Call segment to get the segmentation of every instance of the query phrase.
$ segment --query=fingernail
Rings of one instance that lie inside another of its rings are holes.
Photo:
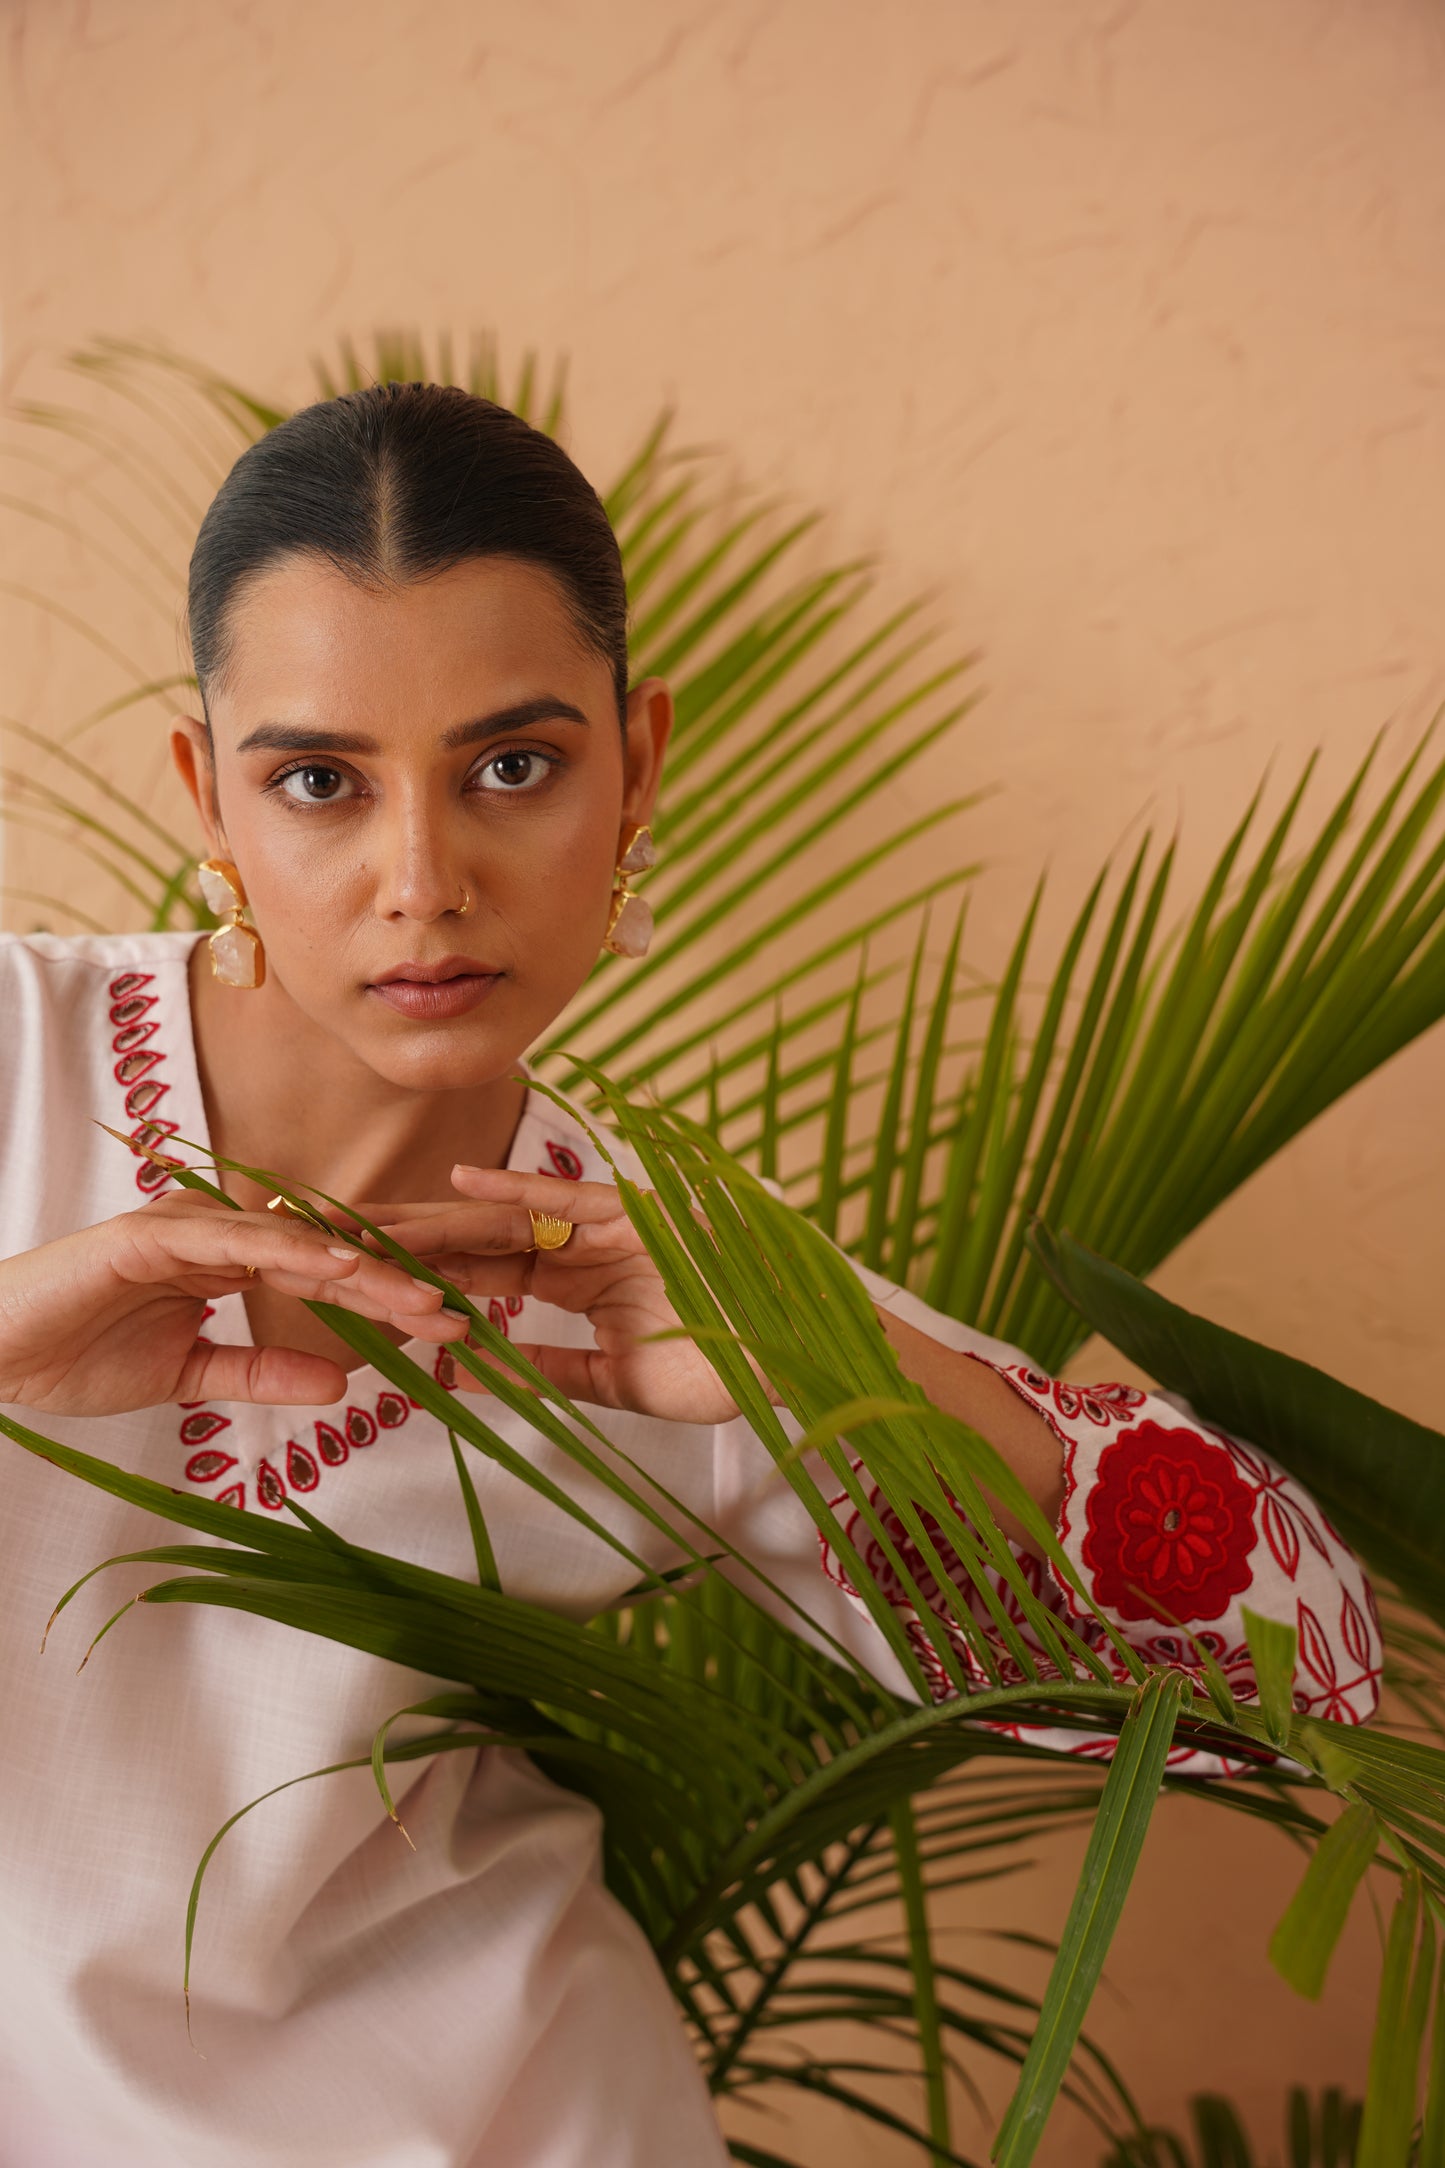
[[[469,1322],[467,1313],[448,1306],[444,1306],[441,1315],[447,1318],[463,1323]]]
[[[328,1245],[328,1254],[339,1259],[350,1259],[356,1256],[357,1252],[348,1246],[334,1246]]]

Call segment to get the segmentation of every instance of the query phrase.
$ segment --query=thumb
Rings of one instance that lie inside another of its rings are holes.
[[[230,1401],[285,1405],[332,1404],[344,1397],[349,1379],[341,1365],[325,1357],[282,1346],[250,1347],[197,1340],[187,1356],[173,1397],[178,1401]]]

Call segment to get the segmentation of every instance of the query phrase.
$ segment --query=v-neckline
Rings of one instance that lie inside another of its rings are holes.
[[[192,956],[204,933],[199,930],[181,960],[181,1006],[183,1013],[183,1033],[171,1032],[170,1060],[185,1073],[171,1078],[189,1098],[196,1120],[181,1125],[206,1158],[212,1158],[210,1128],[200,1076],[190,978]],[[211,1315],[224,1320],[225,1336],[231,1344],[251,1348],[257,1347],[242,1290],[217,1298]],[[536,1116],[536,1094],[529,1081],[504,1165],[510,1170],[516,1162],[525,1128]],[[398,1350],[426,1369],[437,1351],[433,1344],[410,1338],[397,1344]],[[373,1363],[365,1362],[346,1371],[349,1391],[356,1380],[371,1378],[386,1382]]]

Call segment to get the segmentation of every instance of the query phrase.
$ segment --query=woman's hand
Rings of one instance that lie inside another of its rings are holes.
[[[393,1265],[339,1244],[299,1220],[232,1210],[191,1192],[174,1192],[140,1208],[0,1263],[0,1402],[67,1416],[100,1416],[172,1401],[249,1401],[287,1405],[333,1403],[346,1391],[346,1373],[337,1362],[295,1349],[215,1344],[199,1336],[206,1303],[257,1280],[290,1297],[332,1303],[416,1337],[438,1342],[463,1336],[466,1322],[442,1309],[442,1296]]]
[[[366,1208],[368,1218],[474,1300],[523,1295],[587,1317],[597,1340],[594,1348],[518,1343],[518,1350],[570,1398],[665,1419],[707,1425],[728,1421],[739,1412],[714,1369],[694,1343],[685,1338],[655,1339],[680,1326],[657,1271],[611,1184],[458,1166],[452,1182],[472,1202],[453,1204],[380,1205]],[[573,1221],[574,1233],[560,1251],[535,1251],[529,1210]],[[461,1389],[479,1389],[470,1372],[458,1365],[455,1381]]]

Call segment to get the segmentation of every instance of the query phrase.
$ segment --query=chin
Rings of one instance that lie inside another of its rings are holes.
[[[352,1038],[352,1048],[373,1072],[395,1087],[423,1095],[479,1088],[517,1073],[528,1042],[517,1044],[512,1034],[487,1031],[413,1027],[408,1036],[380,1032]]]

